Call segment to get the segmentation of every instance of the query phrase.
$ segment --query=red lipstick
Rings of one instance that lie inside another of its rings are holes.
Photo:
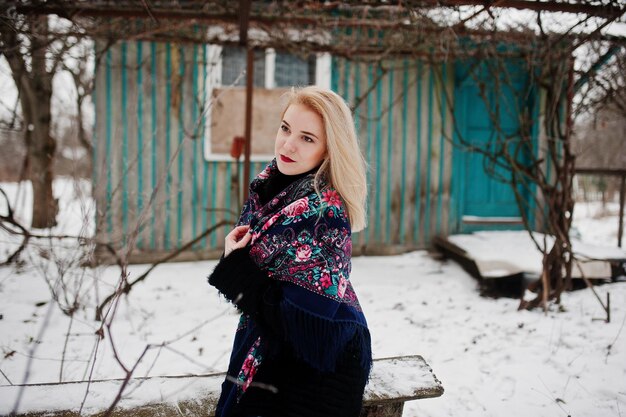
[[[288,157],[281,154],[280,157],[281,161],[286,163],[290,163],[295,162],[295,161]]]

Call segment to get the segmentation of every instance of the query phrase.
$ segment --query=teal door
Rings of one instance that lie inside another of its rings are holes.
[[[532,102],[527,90],[527,79],[521,66],[517,68],[507,64],[504,79],[496,80],[493,75],[495,71],[484,64],[474,66],[469,63],[458,63],[455,67],[455,80],[454,115],[457,126],[455,133],[455,145],[453,154],[454,162],[453,191],[456,201],[456,232],[466,232],[480,230],[521,229],[523,225],[518,205],[511,182],[511,172],[497,162],[484,156],[481,149],[493,155],[499,154],[499,147],[508,146],[510,150],[520,145],[520,116],[529,110],[528,104]],[[528,191],[521,187],[517,187],[523,198],[527,201]]]

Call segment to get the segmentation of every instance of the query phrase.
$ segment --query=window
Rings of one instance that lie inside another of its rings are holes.
[[[222,86],[246,86],[246,79],[245,72],[247,65],[247,52],[245,48],[241,47],[236,47],[228,46],[222,48],[222,67],[221,82]],[[265,87],[265,55],[264,51],[259,50],[255,51],[254,62],[254,87]]]
[[[315,84],[315,56],[310,56],[307,60],[294,55],[285,53],[275,53],[275,72],[274,76],[275,86],[281,87],[300,86]]]
[[[330,88],[330,76],[331,60],[329,54],[320,54],[303,57],[284,52],[268,49],[255,51],[254,64],[253,119],[251,153],[254,160],[269,160],[273,154],[273,145],[282,109],[281,96],[292,86],[302,86],[316,84]],[[207,78],[207,99],[212,101],[208,111],[205,144],[205,158],[209,160],[231,160],[230,149],[235,137],[244,135],[245,123],[245,98],[247,49],[236,46],[216,46],[212,45],[208,47]]]

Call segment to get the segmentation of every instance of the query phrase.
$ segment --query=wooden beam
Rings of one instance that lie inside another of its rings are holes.
[[[240,30],[239,35],[239,42],[240,46],[247,46],[248,38],[248,28],[249,24],[250,12],[251,0],[240,0],[239,13],[239,26]]]
[[[226,372],[200,375],[190,375],[135,377],[131,379],[132,388],[125,392],[130,398],[129,405],[115,410],[112,415],[118,417],[176,417],[183,415],[190,417],[206,417],[214,415],[222,383],[226,377]],[[387,416],[392,417],[400,416],[403,404],[408,401],[439,397],[444,393],[443,385],[433,372],[431,367],[420,355],[394,357],[375,359],[371,374],[363,396],[363,412],[360,416],[377,417]],[[25,392],[25,401],[33,411],[19,412],[11,415],[18,417],[78,417],[78,413],[66,404],[79,404],[86,390],[101,400],[100,404],[108,404],[115,396],[123,379],[108,379],[70,382],[11,385],[0,385],[0,398],[15,398],[21,390]],[[98,417],[104,414],[103,407],[96,407],[84,412],[80,416]],[[181,387],[192,387],[193,395],[182,395],[178,397]],[[170,398],[164,399],[160,392],[174,393]],[[64,398],[63,405],[59,406],[58,398]],[[35,411],[48,408],[47,412]],[[31,407],[30,403],[40,405]]]
[[[254,80],[254,48],[248,48],[247,51],[246,87],[245,129],[244,164],[244,177],[242,181],[243,187],[243,201],[247,201],[249,194],[250,161],[251,155],[251,139],[252,117],[253,84]]]
[[[576,168],[575,171],[576,174],[585,175],[601,175],[622,176],[626,176],[626,169],[622,169],[600,168]]]
[[[498,8],[512,8],[520,10],[526,10],[570,13],[609,18],[618,15],[622,15],[626,11],[625,7],[612,4],[604,5],[596,5],[585,3],[572,3],[560,1],[513,0],[444,0],[440,1],[432,1],[432,3],[437,3],[443,6],[452,6],[471,5]]]
[[[236,11],[229,13],[209,11],[205,8],[185,8],[159,7],[154,5],[150,10],[134,2],[119,2],[117,7],[113,7],[108,3],[88,2],[81,3],[71,2],[57,2],[53,4],[34,2],[30,4],[21,4],[14,6],[17,13],[34,14],[56,14],[60,16],[70,18],[74,16],[91,17],[143,17],[155,19],[193,19],[205,21],[228,21],[234,23],[239,21],[240,17]],[[520,10],[573,13],[607,18],[624,15],[626,7],[615,4],[599,5],[583,3],[572,3],[560,1],[507,0],[422,0],[406,2],[404,7],[394,7],[398,14],[421,8],[426,9],[438,7],[481,6],[488,8],[512,8]],[[335,24],[341,24],[345,21],[349,26],[351,19],[347,20],[337,16],[332,16],[327,12],[333,10],[327,7],[314,9],[314,2],[308,5],[305,1],[301,8],[308,11],[307,16],[290,16],[289,24],[298,24],[315,22],[320,23],[320,16],[329,19]],[[374,2],[365,9],[376,11],[378,7],[390,7],[388,3]],[[363,6],[342,4],[340,10],[349,11]],[[252,13],[251,19],[262,21],[263,15]],[[281,15],[273,17],[283,18],[285,16]],[[283,5],[288,8],[288,3]]]
[[[583,86],[587,83],[593,74],[594,74],[611,59],[614,55],[620,51],[623,45],[612,45],[605,54],[600,57],[589,69],[586,73],[581,76],[576,82],[574,86],[574,92],[576,92]]]
[[[588,8],[593,6],[552,1],[509,0],[432,0],[408,1],[401,6],[373,1],[364,9],[362,3],[348,0],[344,2],[332,2],[321,5],[317,2],[300,2],[298,8],[287,9],[281,14],[274,8],[258,8],[258,3],[247,0],[240,0],[239,8],[232,7],[232,3],[211,2],[215,7],[193,7],[195,3],[182,3],[191,6],[176,8],[156,7],[148,8],[134,1],[121,1],[114,7],[97,0],[81,3],[59,1],[54,3],[34,1],[12,7],[19,13],[42,14],[54,14],[71,19],[83,17],[130,19],[145,19],[153,24],[143,29],[146,33],[132,33],[133,28],[115,29],[115,20],[101,26],[96,21],[94,27],[84,29],[78,36],[86,35],[107,38],[121,34],[124,39],[152,41],[175,41],[201,43],[234,44],[237,40],[225,40],[217,36],[210,38],[206,31],[193,31],[189,29],[198,24],[219,25],[234,33],[239,30],[239,44],[243,41],[251,42],[244,29],[255,28],[265,32],[270,27],[284,34],[279,38],[269,38],[262,41],[254,40],[255,47],[284,49],[287,45],[311,52],[327,52],[348,58],[363,56],[375,57],[381,53],[398,55],[414,56],[425,53],[416,49],[416,45],[425,45],[424,40],[449,36],[456,38],[469,36],[531,44],[534,34],[511,31],[498,32],[470,29],[461,25],[450,27],[441,27],[430,21],[416,19],[409,11],[420,7],[431,8],[439,4],[449,7],[472,4],[488,5],[492,7],[520,7],[548,9],[561,7],[573,11],[572,6]],[[342,31],[332,32],[339,28],[358,28],[380,30],[390,33],[411,37],[414,41],[396,45],[381,44],[369,45],[360,40],[342,36]],[[327,43],[311,38],[292,40],[285,34],[290,27],[326,33],[335,33],[333,42]],[[598,36],[597,40],[608,40],[614,44],[626,45],[626,38],[618,37]],[[624,9],[616,6],[602,6],[602,10],[616,14],[612,17],[623,14]],[[357,18],[345,16],[347,12],[363,9]],[[573,41],[583,35],[566,35]],[[274,5],[284,4],[278,0]],[[460,50],[461,55],[466,51]]]

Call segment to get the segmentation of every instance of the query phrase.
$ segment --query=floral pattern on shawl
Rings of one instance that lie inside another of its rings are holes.
[[[249,326],[250,320],[250,319],[249,315],[245,314],[241,314],[240,317],[237,328],[236,332],[238,332],[245,329]]]
[[[271,278],[292,283],[318,294],[349,305],[361,311],[356,295],[349,281],[351,266],[350,260],[352,249],[350,224],[343,204],[338,193],[330,187],[324,187],[320,195],[316,193],[313,187],[313,174],[293,183],[268,202],[265,206],[261,206],[256,189],[278,169],[273,160],[252,183],[250,197],[243,209],[239,224],[250,224],[252,236],[250,256],[260,268],[266,271]]]
[[[260,349],[261,339],[259,336],[250,348],[237,377],[238,396],[237,401],[239,401],[241,397],[249,387],[263,359],[259,353]]]

